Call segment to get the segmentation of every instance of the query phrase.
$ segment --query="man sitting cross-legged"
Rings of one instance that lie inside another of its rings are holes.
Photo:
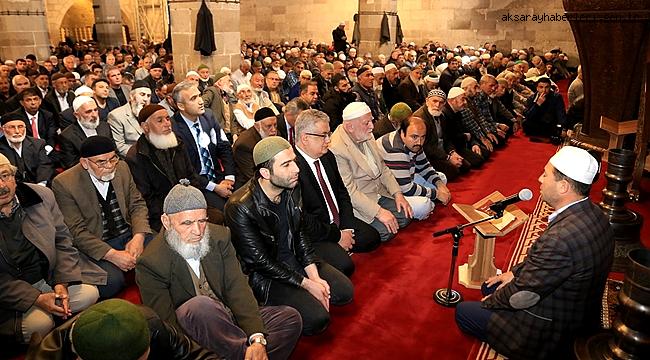
[[[287,306],[259,307],[242,271],[231,242],[228,228],[207,223],[206,201],[201,191],[186,183],[174,186],[165,199],[161,218],[164,228],[152,242],[138,260],[136,278],[144,304],[152,308],[162,320],[184,331],[201,345],[229,359],[263,359],[267,356],[272,359],[286,359],[290,354],[301,332],[301,319],[297,311]]]

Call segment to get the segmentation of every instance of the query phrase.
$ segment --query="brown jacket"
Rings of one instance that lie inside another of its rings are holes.
[[[101,208],[96,193],[96,189],[90,178],[90,173],[78,164],[58,175],[53,181],[52,187],[65,221],[73,237],[74,246],[82,253],[82,257],[87,256],[95,260],[101,260],[112,247],[102,240],[103,227],[102,223]],[[111,182],[117,198],[122,215],[128,224],[133,234],[140,233],[148,234],[152,233],[148,221],[148,212],[145,201],[137,189],[126,163],[120,161],[116,166],[116,173],[114,178]]]
[[[159,315],[161,319],[180,329],[177,321],[175,310],[184,303],[197,295],[195,289],[187,262],[169,246],[165,238],[163,229],[149,244],[143,253],[138,259],[136,267],[136,281],[140,291],[143,303],[151,308]],[[230,232],[228,228],[222,226],[209,224],[206,230],[210,232],[210,251],[201,261],[201,265],[211,289],[218,298],[231,310],[238,325],[248,336],[257,332],[265,333],[263,322],[260,316],[258,304],[248,283],[247,279],[242,272],[241,267],[230,239]]]
[[[400,187],[389,168],[384,164],[374,139],[368,140],[368,144],[371,148],[374,159],[379,169],[379,174],[374,174],[366,159],[355,142],[350,138],[342,125],[337,127],[332,136],[330,150],[335,155],[341,177],[349,193],[354,210],[355,216],[367,223],[371,223],[379,212],[378,195],[391,198],[397,193],[401,192]]]
[[[45,280],[49,285],[78,283],[82,282],[82,271],[79,264],[80,260],[78,250],[73,246],[71,235],[66,226],[52,191],[39,185],[18,183],[16,193],[25,215],[22,225],[22,231],[25,237],[48,259],[48,274]],[[23,313],[33,306],[41,292],[30,284],[17,278],[17,271],[14,265],[7,262],[8,256],[4,241],[0,241],[0,274],[0,334],[10,335],[16,329],[20,330],[20,321]],[[98,272],[103,270],[95,265],[88,270]]]

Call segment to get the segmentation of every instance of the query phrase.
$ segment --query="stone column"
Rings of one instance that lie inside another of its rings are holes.
[[[397,0],[359,0],[359,18],[358,22],[360,35],[359,49],[358,54],[363,54],[370,51],[374,56],[383,52],[388,58],[395,45],[397,20],[396,14],[397,8]],[[380,44],[381,25],[384,13],[387,13],[391,40],[383,44]],[[352,38],[350,33],[350,39]]]
[[[205,0],[212,14],[216,49],[210,56],[202,56],[199,52],[194,50],[197,14],[202,2],[191,0],[168,0],[170,7],[170,16],[175,70],[182,78],[188,70],[195,70],[201,63],[209,66],[213,74],[219,71],[220,67],[227,66],[234,70],[239,66],[240,58],[240,0]]]
[[[119,1],[111,0],[93,0],[93,7],[95,19],[98,44],[103,47],[111,46],[119,46],[123,43],[122,20]]]
[[[30,53],[36,55],[38,60],[45,60],[49,55],[49,48],[50,44],[47,24],[47,20],[45,14],[45,5],[43,0],[5,0],[0,2],[0,58],[13,60],[21,58]]]

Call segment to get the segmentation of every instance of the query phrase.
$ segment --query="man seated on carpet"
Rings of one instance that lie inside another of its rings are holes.
[[[482,148],[480,138],[475,137],[473,133],[478,132],[476,128],[478,127],[477,123],[473,120],[469,111],[465,109],[466,104],[465,91],[458,87],[452,87],[449,91],[446,104],[442,107],[442,112],[445,118],[447,126],[447,130],[450,134],[449,140],[453,143],[456,150],[461,156],[471,164],[472,168],[477,168],[482,165],[489,155],[489,150]]]
[[[142,133],[142,130],[137,120],[137,116],[142,108],[150,103],[151,99],[151,90],[145,81],[139,80],[134,83],[132,88],[129,93],[129,102],[115,109],[108,114],[107,121],[111,128],[114,141],[120,156],[125,157],[130,147],[136,143]]]
[[[277,135],[262,140],[254,147],[253,156],[257,170],[254,178],[233,194],[225,208],[226,223],[232,231],[232,240],[250,284],[259,302],[265,305],[287,305],[297,309],[302,318],[304,335],[312,335],[324,331],[330,323],[329,309],[330,305],[344,305],[353,300],[353,285],[345,275],[324,261],[320,261],[315,254],[300,210],[302,199],[298,187],[299,179],[299,169],[296,163],[294,152],[289,142]]]
[[[484,285],[482,302],[465,302],[458,305],[456,312],[456,321],[461,330],[487,343],[498,352],[511,358],[524,359],[555,359],[571,353],[573,338],[586,331],[596,329],[599,321],[600,303],[606,280],[613,260],[614,246],[613,233],[602,210],[589,199],[590,187],[598,171],[598,162],[586,151],[578,148],[565,146],[551,158],[539,179],[541,198],[556,210],[550,215],[547,229],[532,245],[525,260],[505,273],[488,279]]]
[[[254,177],[256,171],[253,156],[253,150],[256,144],[263,139],[272,136],[276,136],[278,131],[277,126],[278,119],[270,108],[260,108],[254,115],[255,122],[252,127],[242,132],[233,145],[233,155],[236,165],[236,183],[235,188],[239,188]]]
[[[446,103],[447,97],[445,93],[439,89],[434,89],[429,92],[425,103],[421,108],[414,112],[413,116],[423,119],[427,125],[427,137],[423,146],[423,150],[432,166],[446,175],[450,181],[456,178],[462,173],[470,171],[471,165],[457,150],[451,138],[457,136],[457,130],[444,115],[442,111]]]
[[[498,87],[498,82],[494,76],[487,74],[482,77],[479,83],[480,91],[476,98],[480,111],[482,111],[486,119],[490,119],[496,125],[498,129],[505,133],[506,138],[512,134],[512,133],[517,120],[514,116],[500,101],[496,96],[496,92]]]
[[[411,203],[415,219],[422,219],[427,218],[434,208],[433,200],[438,200],[446,205],[451,200],[451,194],[446,185],[447,179],[444,173],[438,172],[431,166],[423,150],[423,145],[426,138],[427,126],[423,119],[411,115],[403,121],[399,129],[387,134],[376,140],[381,155],[386,165],[392,172],[407,200],[413,197],[425,197],[428,201],[421,203]]]
[[[26,357],[28,359],[94,360],[117,359],[123,360],[166,359],[178,359],[217,360],[223,357],[204,349],[186,335],[163,321],[148,307],[135,305],[123,299],[109,299],[92,306],[47,334],[39,343],[31,344]]]
[[[209,180],[197,173],[194,168],[185,149],[185,145],[172,130],[172,121],[166,109],[159,104],[151,104],[146,106],[139,112],[138,119],[144,132],[136,144],[129,149],[126,159],[137,187],[147,204],[149,224],[153,230],[159,232],[162,226],[160,218],[164,199],[174,185],[182,179],[188,179],[192,185],[200,189],[206,198],[208,205],[208,214],[212,223],[223,223],[222,207],[224,203],[216,191],[217,187],[209,190]]]
[[[207,204],[201,191],[184,182],[173,187],[165,199],[161,219],[164,227],[137,261],[136,279],[144,304],[150,307],[165,321],[184,332],[204,347],[230,359],[264,359],[267,355],[272,359],[287,359],[301,334],[301,320],[298,311],[286,306],[266,306],[260,308],[242,271],[230,238],[230,230],[226,227],[207,223]]]
[[[505,145],[505,132],[501,131],[495,124],[487,120],[479,109],[479,108],[475,100],[480,91],[478,83],[473,77],[468,77],[463,79],[460,85],[461,89],[465,91],[467,109],[471,112],[473,118],[480,127],[485,136],[489,141],[489,143],[482,140],[483,145],[492,152],[494,147]]]
[[[52,187],[65,221],[72,233],[74,245],[81,253],[83,271],[87,271],[85,264],[98,264],[104,271],[93,272],[92,284],[97,285],[102,298],[114,297],[125,285],[124,272],[134,269],[136,260],[146,245],[145,237],[151,233],[147,217],[147,207],[133,180],[127,164],[119,160],[115,145],[111,139],[101,136],[91,136],[82,143],[80,153],[80,163],[58,175],[53,181]]]
[[[389,114],[383,117],[378,121],[374,124],[373,135],[377,139],[384,135],[399,129],[402,122],[407,118],[411,116],[413,112],[407,104],[403,102],[398,102],[391,108]]]
[[[355,216],[369,224],[379,232],[382,241],[387,241],[394,237],[398,230],[407,226],[413,216],[413,209],[402,193],[400,187],[389,168],[384,163],[373,137],[372,132],[374,126],[371,109],[363,102],[354,102],[345,107],[343,114],[343,123],[333,132],[330,149],[336,158],[340,174],[351,198]],[[422,196],[418,201],[422,203],[429,201]]]
[[[527,102],[527,107],[525,112],[526,118],[522,126],[526,135],[533,136],[543,136],[547,137],[554,136],[560,136],[562,131],[559,127],[566,129],[566,113],[562,96],[551,89],[551,80],[547,77],[540,77],[537,82],[535,95],[530,97]]]
[[[54,317],[66,318],[74,312],[81,311],[96,302],[98,295],[96,287],[82,283],[82,275],[79,263],[79,254],[72,244],[72,239],[51,191],[45,187],[17,181],[15,177],[17,169],[4,155],[0,154],[0,244],[2,248],[0,259],[0,278],[2,282],[0,289],[0,339],[15,342],[28,343],[33,334],[44,336],[55,326]]]
[[[296,161],[300,170],[300,180],[303,202],[304,219],[314,240],[313,245],[317,255],[348,276],[354,271],[354,264],[347,252],[367,252],[375,249],[380,243],[379,233],[369,225],[354,216],[351,200],[337,167],[335,156],[328,150],[332,134],[329,130],[329,118],[324,112],[313,110],[306,110],[298,116],[296,123]]]

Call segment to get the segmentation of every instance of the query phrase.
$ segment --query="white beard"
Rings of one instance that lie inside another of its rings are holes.
[[[11,143],[15,145],[19,145],[20,144],[25,140],[26,134],[24,134],[19,137],[13,137],[15,136],[9,137],[7,137],[7,140]]]
[[[428,110],[430,114],[434,117],[438,117],[441,116],[442,112],[443,111],[437,110],[433,110],[429,108]]]
[[[210,245],[209,241],[210,235],[209,227],[206,227],[205,231],[200,241],[194,245],[186,242],[181,239],[179,233],[173,229],[166,230],[165,237],[167,242],[173,250],[179,254],[182,258],[187,259],[201,260],[204,256],[208,254],[210,250]]]
[[[147,138],[155,148],[162,150],[169,149],[178,146],[178,141],[176,135],[172,132],[167,135],[160,135],[150,132],[147,136]]]
[[[91,176],[100,181],[105,182],[109,182],[113,180],[115,176],[116,171],[110,172],[112,173],[102,175],[101,177],[97,176],[91,168],[88,168],[87,170]]]
[[[98,118],[93,121],[89,121],[80,119],[78,119],[79,125],[86,129],[93,130],[94,130],[98,127],[99,123],[99,119]]]

